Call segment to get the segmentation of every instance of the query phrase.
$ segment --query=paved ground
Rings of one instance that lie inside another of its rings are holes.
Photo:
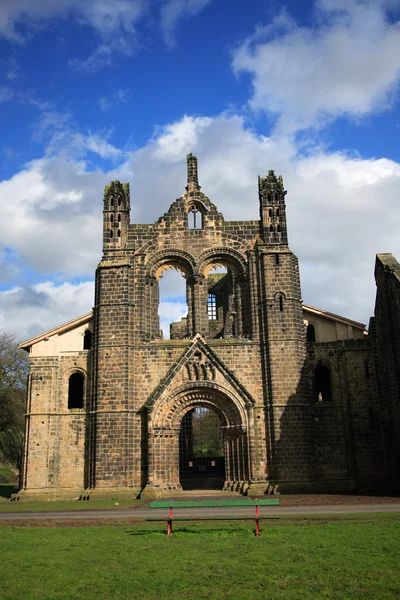
[[[167,518],[168,509],[150,509],[147,504],[141,507],[133,509],[69,511],[38,513],[27,512],[9,513],[0,513],[0,522],[4,524],[19,521],[33,521],[37,520],[44,521],[89,520],[126,519],[143,520],[149,517]],[[335,515],[348,514],[400,512],[400,503],[387,503],[385,504],[355,504],[308,506],[284,506],[260,507],[260,516],[267,515],[275,516],[298,515]],[[231,508],[223,508],[213,507],[205,509],[174,509],[174,515],[194,518],[203,517],[233,516],[238,517],[243,516],[254,516],[255,507]]]

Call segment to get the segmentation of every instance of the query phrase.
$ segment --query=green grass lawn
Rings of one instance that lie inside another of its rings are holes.
[[[313,600],[318,599],[398,599],[400,595],[400,519],[394,515],[378,515],[360,519],[329,520],[300,518],[262,523],[262,537],[254,538],[253,526],[246,522],[176,523],[176,530],[170,539],[165,538],[165,524],[138,523],[126,526],[61,527],[22,527],[4,526],[0,528],[1,550],[0,573],[1,599],[31,599],[50,600],[196,598]]]
[[[12,484],[0,484],[0,512],[47,512],[71,510],[109,509],[128,508],[134,508],[142,505],[144,501],[138,500],[123,500],[118,498],[111,500],[68,501],[52,501],[48,502],[38,501],[29,501],[9,502],[12,493],[19,491]]]
[[[142,505],[144,502],[140,500],[92,500],[84,502],[76,501],[62,501],[40,502],[33,501],[27,502],[14,502],[0,503],[0,512],[9,512],[13,513],[24,512],[44,512],[65,511],[103,509],[113,509],[117,510],[123,508],[134,508]]]

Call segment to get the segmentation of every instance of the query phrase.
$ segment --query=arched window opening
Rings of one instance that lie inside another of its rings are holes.
[[[90,350],[92,346],[92,334],[90,330],[88,329],[87,329],[84,334],[83,347],[84,350]]]
[[[280,256],[277,252],[275,255],[275,265],[278,266],[279,266],[280,262]]]
[[[316,398],[319,401],[332,401],[331,383],[330,372],[329,368],[323,365],[320,365],[316,367],[314,375]]]
[[[234,321],[236,317],[234,290],[234,276],[231,270],[223,265],[215,265],[207,272],[207,287],[208,291],[207,310],[209,325],[209,337],[216,338],[235,337],[235,325]]]
[[[169,267],[160,274],[159,283],[159,299],[158,314],[160,326],[160,337],[163,339],[185,339],[188,335],[188,312],[186,280],[181,272],[173,267]]]
[[[274,230],[274,228],[272,224],[271,224],[269,228],[270,232],[273,232]]]
[[[122,237],[121,236],[121,231],[119,228],[117,234],[118,238]]]
[[[121,214],[118,214],[118,221],[120,224],[121,220]]]
[[[211,320],[216,320],[217,318],[217,310],[216,299],[216,295],[212,293],[209,293],[208,296],[208,307],[207,305],[208,311],[208,319]]]
[[[308,324],[307,327],[307,341],[310,342],[316,342],[316,337],[315,326],[312,324]]]
[[[111,228],[109,231],[109,236],[111,240],[113,237],[113,231]]]
[[[118,207],[120,208],[122,204],[122,200],[120,197],[118,200]]]
[[[114,199],[115,198],[111,197],[110,204],[111,207],[114,207]]]
[[[224,442],[220,419],[214,411],[207,408],[199,407],[187,412],[182,420],[179,441],[179,455],[180,481],[183,489],[222,489],[225,478]]]
[[[188,228],[191,229],[202,229],[203,227],[203,215],[201,211],[196,205],[192,205],[189,209],[188,214]]]
[[[110,217],[110,221],[112,224],[114,220],[114,216],[111,212]]]
[[[279,214],[280,212],[278,208],[276,211],[276,217],[279,217]]]
[[[277,232],[279,233],[281,230],[281,228],[279,224],[277,226]]]
[[[273,216],[273,210],[271,209],[269,209],[269,217],[272,218]]]
[[[84,391],[84,376],[80,373],[74,373],[69,377],[68,388],[68,409],[83,409]]]
[[[280,312],[283,312],[284,308],[283,303],[283,297],[280,293],[279,298],[279,308]]]

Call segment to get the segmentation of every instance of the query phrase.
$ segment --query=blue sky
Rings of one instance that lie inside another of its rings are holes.
[[[103,187],[114,178],[131,182],[132,221],[153,222],[184,191],[186,152],[198,155],[201,187],[228,219],[258,218],[257,177],[272,168],[283,176],[287,189],[289,239],[292,250],[299,256],[304,301],[366,323],[373,311],[374,295],[373,266],[376,252],[393,252],[400,260],[400,144],[399,80],[400,76],[400,0],[327,0],[297,2],[214,0],[4,0],[0,5],[0,198],[3,220],[0,242],[0,326],[23,339],[90,310],[93,302],[93,273],[101,253],[101,216]],[[184,310],[173,276],[169,285],[165,278],[165,303],[160,309],[164,320],[169,312],[177,319]]]

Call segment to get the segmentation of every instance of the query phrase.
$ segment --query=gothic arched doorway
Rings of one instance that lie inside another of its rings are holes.
[[[219,488],[241,490],[250,479],[250,452],[248,434],[248,415],[243,399],[233,397],[211,382],[196,382],[196,389],[189,385],[184,385],[172,396],[161,398],[150,408],[148,424],[148,479],[146,487],[153,488],[161,494],[170,490],[178,490],[185,489],[186,479],[181,472],[182,460],[188,459],[191,451],[188,441],[182,433],[190,420],[193,426],[193,414],[204,415],[211,413],[218,419],[222,440],[223,451],[221,451],[219,470],[220,475]],[[217,484],[217,477],[208,483],[213,487],[201,487],[201,489],[213,489]],[[202,455],[208,453],[205,445],[198,453]],[[215,453],[215,448],[209,447],[210,453]],[[199,468],[202,463],[199,455]]]
[[[179,438],[179,469],[180,481],[183,490],[206,489],[222,489],[225,481],[224,435],[220,418],[214,410],[203,407],[197,407],[188,411],[182,419]]]

